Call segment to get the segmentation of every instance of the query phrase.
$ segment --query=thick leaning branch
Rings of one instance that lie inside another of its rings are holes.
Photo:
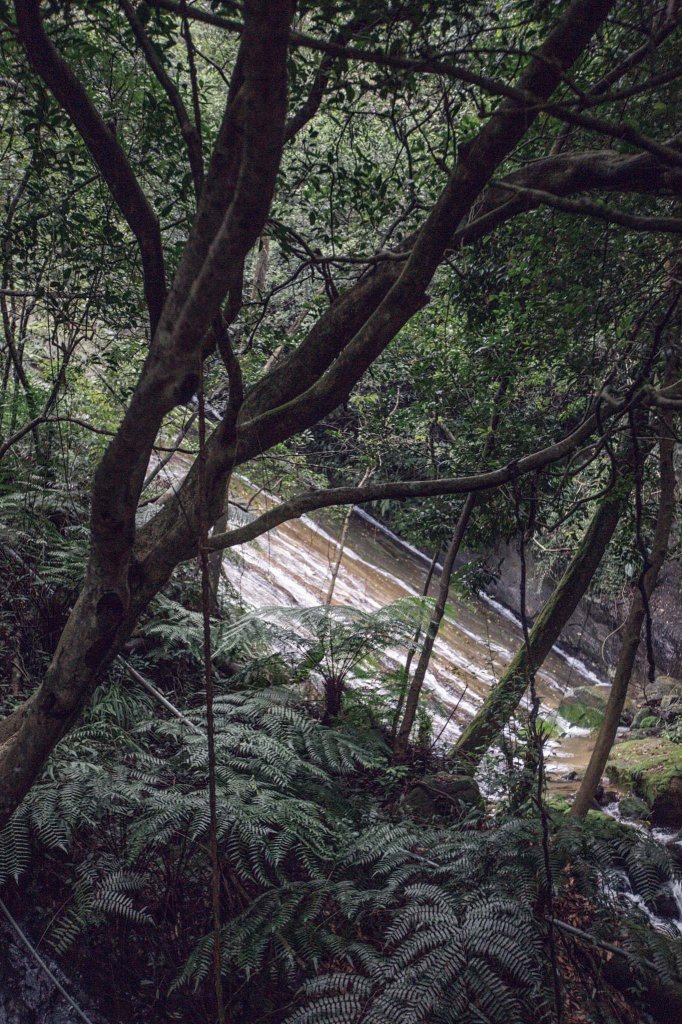
[[[0,825],[8,818],[38,774],[48,754],[79,713],[98,676],[113,657],[151,597],[163,586],[174,566],[197,546],[199,494],[195,472],[181,494],[185,516],[176,516],[165,535],[151,531],[152,546],[133,555],[135,511],[150,452],[164,414],[197,386],[204,338],[224,298],[241,274],[246,253],[258,236],[268,214],[283,145],[286,110],[286,60],[293,5],[280,0],[246,0],[245,25],[226,116],[239,131],[234,142],[222,130],[199,206],[196,221],[155,335],[151,351],[120,428],[100,463],[93,490],[91,555],[86,580],[42,685],[22,710],[20,727],[0,749]],[[426,290],[454,234],[502,161],[512,152],[539,113],[535,98],[548,99],[610,12],[613,0],[574,0],[519,79],[518,88],[533,97],[533,106],[518,98],[505,99],[476,138],[463,151],[444,190],[419,233],[398,278],[367,319],[364,306],[361,326],[322,378],[294,402],[249,420],[250,443],[269,447],[278,439],[292,436],[335,406],[418,308],[427,301]],[[226,477],[239,451],[231,425],[217,432],[226,448],[209,453],[207,515],[219,510]],[[228,209],[219,187],[211,191],[211,182],[220,182],[222,169],[231,187]],[[419,481],[406,491],[419,496],[425,485]],[[501,479],[510,478],[517,469],[506,467]],[[476,482],[467,481],[466,490],[476,490]],[[208,233],[200,231],[202,220],[208,225]]]
[[[674,520],[676,507],[675,501],[676,477],[674,464],[675,436],[671,415],[664,413],[659,416],[659,478],[660,484],[659,505],[652,547],[648,566],[643,569],[638,584],[633,591],[630,608],[622,632],[621,647],[602,722],[587,766],[570,812],[573,816],[584,817],[593,803],[598,785],[615,741],[639,647],[641,634],[649,609],[649,604],[667,556],[670,535]]]
[[[538,115],[536,106],[530,109],[515,100],[504,100],[474,140],[460,151],[460,157],[446,185],[419,232],[410,241],[410,254],[403,265],[384,264],[332,307],[294,357],[254,389],[257,395],[247,394],[241,413],[236,451],[222,426],[215,432],[207,448],[208,475],[219,479],[232,467],[314,425],[347,397],[352,388],[408,321],[428,300],[426,290],[447,251],[453,236],[498,167],[513,150]],[[609,0],[598,3],[574,0],[519,79],[520,92],[549,98],[613,6]],[[193,466],[176,496],[140,534],[138,551],[146,572],[153,573],[155,562],[166,564],[171,548],[189,557],[196,542],[193,533],[198,495],[197,468]],[[345,503],[356,498],[331,498],[327,504]],[[404,496],[404,490],[396,489],[395,496]]]
[[[286,111],[286,37],[291,13],[289,3],[266,4],[261,0],[247,4],[248,28],[242,38],[234,87],[205,182],[195,222],[161,318],[153,344],[116,437],[106,451],[96,473],[92,503],[93,562],[127,606],[128,571],[133,544],[135,511],[153,444],[165,414],[193,395],[198,383],[205,339],[226,295],[240,282],[245,257],[260,233],[268,213],[283,143],[283,128]]]
[[[247,23],[238,58],[239,84],[227,105],[241,97],[242,133],[236,141],[239,153],[237,178],[228,210],[221,217],[223,198],[205,187],[202,199],[210,206],[197,214],[219,221],[215,237],[210,236],[197,273],[188,273],[203,252],[199,241],[178,272],[126,415],[98,467],[93,488],[91,524],[91,551],[85,582],[42,683],[21,709],[18,727],[0,748],[0,824],[7,820],[37,776],[51,750],[74,721],[97,680],[129,634],[143,607],[164,581],[147,582],[132,555],[135,532],[135,513],[151,450],[164,414],[181,401],[186,401],[198,383],[204,337],[251,245],[262,229],[272,196],[283,143],[287,85],[286,63],[288,32],[294,5],[286,0],[248,0],[244,8]],[[212,165],[215,178],[220,179],[223,153],[231,167],[229,146]]]
[[[327,310],[296,349],[272,372],[261,379],[247,395],[242,419],[255,421],[262,412],[285,404],[301,395],[330,367],[370,314],[379,304],[399,277],[401,264],[385,261],[365,275]],[[500,181],[524,188],[540,188],[558,196],[568,196],[587,191],[634,193],[659,193],[682,196],[682,171],[663,166],[651,155],[623,156],[613,149],[563,154],[536,160]],[[468,220],[459,227],[450,240],[450,247],[453,251],[477,241],[513,217],[537,208],[538,200],[520,194],[509,201],[501,189],[491,182],[472,207]],[[410,250],[417,236],[411,234],[394,255]],[[245,449],[249,446],[249,431],[242,429],[242,444]],[[253,454],[259,450],[254,442]]]
[[[523,698],[531,677],[541,666],[588,588],[619,522],[629,497],[630,487],[621,477],[600,502],[584,536],[554,591],[543,607],[531,629],[529,635],[458,739],[449,756],[465,771],[474,774],[484,755],[503,729]]]
[[[263,413],[255,426],[261,445],[269,447],[287,437],[288,424],[295,418],[298,431],[310,427],[344,400],[356,382],[414,314],[427,303],[426,291],[448,248],[454,233],[490,180],[496,169],[513,150],[539,114],[515,100],[509,99],[503,101],[475,139],[461,150],[460,157],[443,191],[413,242],[410,254],[397,279],[354,336],[342,350],[331,367],[308,389],[291,402]],[[519,90],[534,97],[548,98],[588,43],[593,33],[604,21],[613,4],[607,0],[589,3],[584,0],[576,0],[553,30],[519,79]]]

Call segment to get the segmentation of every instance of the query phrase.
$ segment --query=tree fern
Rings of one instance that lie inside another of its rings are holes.
[[[542,1022],[547,1014],[546,922],[535,916],[547,886],[541,826],[536,817],[501,819],[481,830],[464,826],[426,827],[404,818],[391,820],[377,799],[353,799],[386,764],[386,750],[377,738],[350,728],[327,728],[309,714],[296,685],[217,694],[215,701],[219,854],[229,912],[220,941],[225,976],[258,991],[299,991],[288,1022],[442,1024],[509,1024],[529,1017]],[[36,848],[62,881],[46,940],[63,953],[92,931],[103,942],[111,921],[121,922],[138,937],[138,956],[151,958],[152,938],[160,927],[173,947],[182,942],[183,961],[167,964],[161,982],[177,996],[206,984],[213,950],[206,895],[208,830],[206,722],[202,708],[182,708],[200,730],[194,734],[176,719],[167,718],[136,685],[115,674],[109,686],[98,689],[92,710],[58,747],[44,776],[0,836],[0,885],[21,876]],[[672,876],[668,858],[634,830],[563,823],[552,829],[549,866],[555,891],[560,893],[569,868],[595,905],[595,935],[605,921],[613,931],[613,908],[601,880],[614,870],[625,871],[645,900],[652,901]],[[657,935],[636,916],[622,917],[622,938],[635,957],[655,962],[665,976],[678,978],[682,963],[681,942]],[[176,935],[177,920],[165,917],[169,891],[183,915],[183,934]]]

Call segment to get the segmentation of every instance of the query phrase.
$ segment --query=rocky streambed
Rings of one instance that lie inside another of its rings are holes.
[[[637,683],[623,715],[618,737],[610,756],[599,796],[604,804],[620,806],[620,815],[626,819],[647,822],[654,827],[676,831],[682,829],[682,698],[682,681],[669,676],[659,676],[653,684]],[[584,727],[587,734],[569,773],[571,777],[562,779],[567,796],[578,783],[584,764],[591,751],[593,741],[591,733],[601,725],[608,695],[608,687],[579,687],[559,705],[559,714],[575,725]]]

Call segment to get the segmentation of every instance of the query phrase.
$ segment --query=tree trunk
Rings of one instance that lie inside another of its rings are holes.
[[[209,575],[210,607],[211,615],[217,617],[220,613],[220,584],[223,562],[223,552],[218,550],[211,553],[209,557]],[[229,519],[229,511],[228,496],[226,490],[224,509],[222,513],[216,521],[213,530],[214,534],[226,530]]]
[[[615,485],[601,501],[578,549],[552,595],[543,608],[530,632],[528,645],[522,644],[508,667],[475,716],[463,732],[450,755],[453,760],[462,762],[463,769],[474,773],[484,754],[516,709],[526,689],[530,672],[537,672],[588,588],[627,503],[632,483],[630,479],[617,478]]]
[[[342,705],[343,689],[343,685],[342,681],[332,677],[324,679],[325,699],[325,707],[322,722],[325,725],[331,725],[336,719],[340,713]]]
[[[92,487],[90,556],[84,585],[40,687],[18,712],[19,728],[0,747],[0,827],[4,824],[37,777],[54,746],[73,723],[150,600],[166,584],[176,564],[198,553],[198,466],[194,463],[180,494],[143,527],[135,528],[136,509],[152,449],[166,415],[196,392],[207,333],[227,297],[241,289],[245,260],[267,222],[281,161],[287,106],[287,57],[294,3],[253,0],[244,9],[244,28],[226,105],[195,219],[169,292],[167,288],[159,222],[121,147],[83,86],[45,32],[38,0],[14,0],[18,36],[33,67],[78,130],[139,246],[152,338],[151,348],[120,424],[99,463]],[[406,260],[375,269],[333,305],[283,368],[258,382],[244,405],[237,439],[236,414],[221,423],[207,445],[206,520],[211,523],[220,514],[225,485],[233,466],[312,426],[349,396],[351,389],[413,315],[427,303],[429,286],[457,231],[497,171],[541,113],[542,107],[610,13],[614,0],[573,0],[518,78],[513,95],[504,97],[476,137],[461,149],[450,177],[413,240]],[[574,435],[553,447],[558,452],[595,430],[590,416]],[[489,487],[504,480],[508,467],[489,480]],[[414,486],[400,489],[400,497],[414,493]],[[513,474],[528,466],[520,459]]]
[[[346,540],[353,508],[351,505],[346,511],[343,521],[342,528],[338,544],[338,551],[335,559],[327,592],[324,601],[325,605],[330,606],[332,602],[334,590],[345,548]]]
[[[393,717],[391,729],[391,738],[394,743],[402,714],[409,678],[410,669],[422,632],[422,617],[418,625],[406,657],[406,661],[403,671],[403,679],[400,689],[399,697]],[[425,579],[421,597],[427,597],[434,572],[437,565],[440,549],[436,549],[434,553]]]
[[[640,641],[641,631],[646,615],[649,600],[654,590],[667,553],[670,534],[675,511],[674,437],[669,416],[660,418],[661,437],[659,450],[660,498],[650,563],[641,574],[632,597],[616,669],[603,720],[585,773],[570,813],[577,817],[583,818],[592,805],[597,788],[616,737]]]
[[[419,699],[432,652],[446,606],[454,564],[478,496],[474,492],[468,495],[457,522],[445,559],[440,579],[437,601],[431,618],[415,673],[408,690],[403,719],[396,737],[395,756],[399,758],[404,756],[416,716]]]
[[[404,756],[415,719],[420,695],[434,646],[446,606],[454,564],[464,538],[471,516],[479,497],[476,492],[470,492],[467,497],[457,522],[445,559],[441,576],[437,600],[424,642],[415,674],[409,687],[403,720],[396,739],[395,751],[397,758]],[[502,403],[508,389],[509,379],[506,374],[499,383],[494,400],[492,415],[481,456],[483,461],[492,454],[500,419]],[[406,664],[406,685],[411,657]],[[452,443],[456,443],[456,438],[446,430]]]

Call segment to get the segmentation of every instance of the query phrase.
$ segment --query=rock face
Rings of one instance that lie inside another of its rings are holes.
[[[617,659],[620,643],[619,630],[627,614],[628,594],[619,600],[585,596],[562,634],[561,644],[573,653],[591,663],[606,677]],[[682,677],[682,600],[682,561],[671,560],[664,567],[657,587],[651,599],[654,653],[657,670],[679,681]],[[517,544],[500,544],[486,556],[486,563],[495,571],[497,578],[487,589],[490,595],[518,612],[520,567]],[[530,617],[534,617],[550,595],[556,581],[551,579],[533,562],[532,553],[527,552],[527,606]],[[641,683],[646,677],[646,650],[642,642],[636,668],[636,680]]]
[[[631,740],[618,744],[612,751],[606,770],[612,782],[630,788],[635,795],[643,800],[650,809],[652,822],[656,825],[682,827],[682,745],[674,743],[666,737],[649,737],[642,739]]]
[[[647,735],[658,734],[665,730],[671,738],[682,737],[682,681],[668,675],[659,675],[654,682],[646,684],[639,709],[635,713],[631,726],[635,738],[642,738]]]
[[[82,1020],[60,993],[53,982],[27,950],[8,923],[0,918],[0,1024],[82,1024]],[[41,955],[57,978],[82,1007],[93,1024],[104,1024],[103,1019],[92,1010],[63,976],[56,964],[41,950]]]
[[[413,817],[422,821],[429,821],[435,818],[441,818],[459,820],[474,811],[480,812],[484,811],[484,803],[477,785],[473,779],[468,776],[441,772],[425,776],[410,787],[403,801],[403,809]]]

